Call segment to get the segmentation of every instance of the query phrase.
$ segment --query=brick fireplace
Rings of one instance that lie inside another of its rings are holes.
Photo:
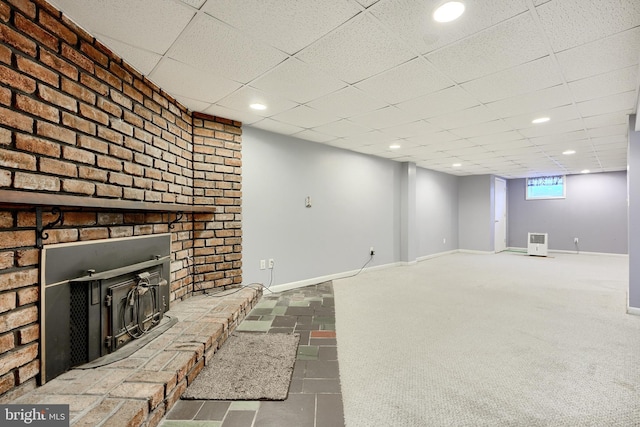
[[[42,247],[46,245],[166,234],[170,234],[169,300],[177,302],[203,290],[241,283],[241,122],[191,112],[43,0],[0,0],[0,402],[11,400],[35,388],[41,380],[41,299],[43,282],[41,264]]]

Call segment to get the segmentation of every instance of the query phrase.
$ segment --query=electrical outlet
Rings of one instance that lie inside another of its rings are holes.
[[[268,266],[269,269],[273,269],[274,267],[274,259],[269,259]]]
[[[371,256],[375,255],[375,251],[373,246],[371,247],[370,248],[370,254]]]
[[[574,244],[578,244],[579,243],[579,239],[578,237],[574,237]]]
[[[266,268],[266,260],[260,260],[260,269],[263,270]]]
[[[446,244],[446,238],[443,238],[443,244]]]

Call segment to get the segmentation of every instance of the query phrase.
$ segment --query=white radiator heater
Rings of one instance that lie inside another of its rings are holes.
[[[528,233],[528,239],[527,254],[535,256],[547,256],[548,248],[548,233]]]

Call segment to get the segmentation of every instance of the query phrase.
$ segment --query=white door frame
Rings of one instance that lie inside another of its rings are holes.
[[[507,237],[507,203],[506,180],[501,178],[495,177],[494,188],[494,250],[496,253],[501,252],[507,249],[506,239]],[[501,191],[498,191],[498,182],[500,182]]]

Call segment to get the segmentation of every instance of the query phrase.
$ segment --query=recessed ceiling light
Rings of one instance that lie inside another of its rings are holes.
[[[551,119],[548,117],[541,117],[533,120],[532,121],[533,124],[538,124],[547,122]]]
[[[460,167],[463,165],[460,163],[456,163],[452,164],[452,167]]]
[[[576,151],[574,150],[567,150],[561,153],[564,155],[572,155],[576,153]]]
[[[444,23],[446,22],[450,22],[460,17],[465,11],[465,7],[463,3],[455,1],[451,1],[443,4],[435,10],[433,14],[433,18],[435,21]]]
[[[254,109],[255,110],[264,110],[267,108],[266,105],[259,103],[252,103],[254,104],[250,104],[250,108]]]
[[[391,149],[397,149],[401,148],[401,145],[399,144],[392,144],[388,147]]]
[[[584,174],[590,173],[590,170],[589,169],[585,169],[580,172]]]

